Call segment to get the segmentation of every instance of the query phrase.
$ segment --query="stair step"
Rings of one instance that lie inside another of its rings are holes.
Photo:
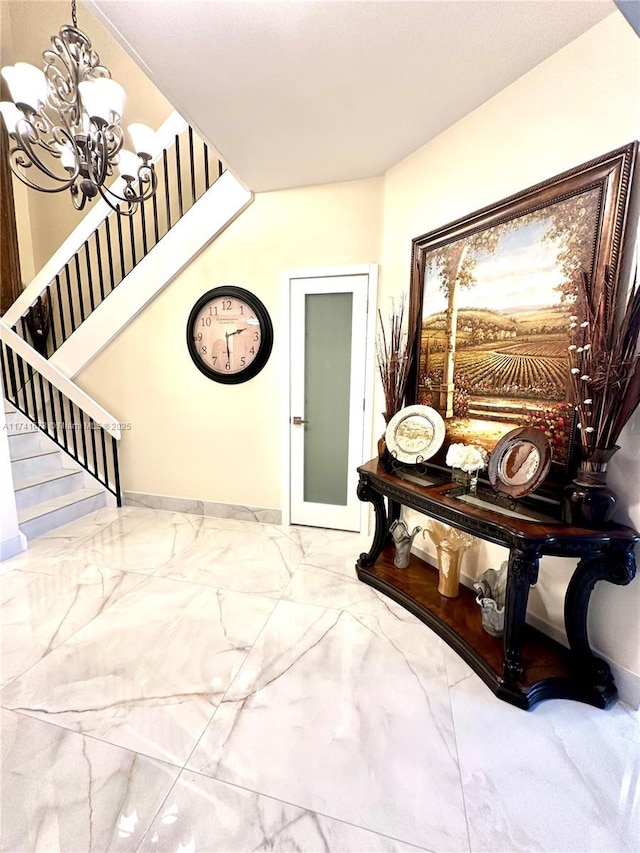
[[[19,429],[10,428],[7,432],[8,438],[10,459],[18,457],[22,458],[40,450],[41,446],[40,439],[41,433],[39,429],[35,427],[31,428],[19,423]]]
[[[12,475],[14,482],[22,480],[36,476],[41,473],[50,473],[61,467],[60,458],[60,451],[55,449],[45,449],[47,450],[33,451],[29,452],[12,457],[11,462]]]
[[[14,482],[14,488],[16,500],[16,506],[18,510],[24,509],[73,491],[82,488],[84,480],[82,471],[70,468],[61,468],[52,472],[38,475]]]
[[[12,424],[17,422],[19,417],[18,411],[14,409],[9,409],[5,408],[4,412],[6,424]]]
[[[18,527],[29,540],[34,538],[103,507],[106,502],[105,491],[99,488],[83,488],[23,509],[18,512]]]

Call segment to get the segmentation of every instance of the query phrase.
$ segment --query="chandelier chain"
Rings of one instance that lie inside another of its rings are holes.
[[[72,22],[73,26],[77,28],[77,19],[76,0],[72,0],[71,4],[72,18]]]

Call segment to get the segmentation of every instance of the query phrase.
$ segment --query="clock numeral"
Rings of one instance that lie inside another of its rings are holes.
[[[203,355],[206,355],[207,353],[207,347],[205,346],[203,346],[201,351]]]
[[[250,354],[255,355],[255,348],[253,347],[249,350]]]
[[[232,304],[232,300],[230,299],[223,299],[222,302],[222,310],[227,311],[231,310]]]
[[[228,370],[230,370],[230,362],[227,362],[225,365],[225,369]]]
[[[241,365],[242,367],[245,366],[246,362],[246,360],[243,356],[241,359]]]
[[[201,325],[209,327],[211,326],[211,317],[207,316],[208,317],[203,317],[202,320]]]
[[[258,341],[260,338],[260,336],[258,332],[255,332],[253,337],[254,341]]]
[[[217,356],[213,355],[215,356],[212,356],[212,361],[214,365],[216,364],[217,360]]]
[[[196,340],[199,342],[202,340],[203,336],[201,332],[196,336]]]

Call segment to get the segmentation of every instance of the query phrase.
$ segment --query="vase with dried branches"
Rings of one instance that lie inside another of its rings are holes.
[[[413,338],[409,320],[405,322],[406,312],[406,298],[403,293],[398,304],[392,299],[392,307],[386,328],[380,309],[378,312],[380,327],[376,342],[376,353],[379,372],[382,384],[386,410],[382,413],[386,423],[403,407],[406,393],[409,370],[411,366]],[[379,443],[379,455],[382,459],[386,452],[383,435]]]
[[[606,483],[608,462],[618,449],[617,441],[622,430],[640,402],[640,354],[638,347],[640,332],[640,291],[636,278],[623,308],[617,313],[615,285],[607,269],[601,280],[591,281],[585,272],[580,276],[575,314],[570,317],[568,352],[572,401],[575,408],[580,456],[580,466],[573,482],[565,491],[563,509],[565,521],[579,526],[605,528],[615,513],[616,497]]]

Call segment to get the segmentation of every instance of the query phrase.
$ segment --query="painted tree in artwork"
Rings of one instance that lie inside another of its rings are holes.
[[[453,416],[454,372],[456,343],[458,304],[458,295],[460,288],[469,289],[476,281],[473,273],[479,254],[495,252],[502,234],[507,226],[503,225],[481,231],[472,236],[435,249],[428,254],[428,269],[439,276],[441,288],[447,297],[446,348],[444,359],[443,378],[438,397],[438,408],[448,418]]]
[[[497,252],[501,240],[508,232],[521,228],[533,222],[544,222],[546,227],[542,240],[555,246],[557,250],[556,264],[564,276],[557,288],[561,301],[572,301],[575,297],[578,276],[581,270],[591,266],[599,196],[598,190],[591,190],[486,229],[449,244],[429,250],[427,257],[427,269],[438,278],[440,287],[447,299],[446,328],[446,350],[444,359],[442,384],[438,394],[438,407],[445,417],[453,417],[454,372],[459,291],[473,288],[476,281],[474,272],[479,257]]]
[[[578,278],[582,271],[591,269],[593,258],[595,224],[599,202],[599,191],[593,191],[577,195],[549,208],[547,215],[549,226],[543,237],[543,242],[553,243],[558,247],[557,262],[563,274],[563,280],[557,289],[562,301],[572,302],[576,298]]]

